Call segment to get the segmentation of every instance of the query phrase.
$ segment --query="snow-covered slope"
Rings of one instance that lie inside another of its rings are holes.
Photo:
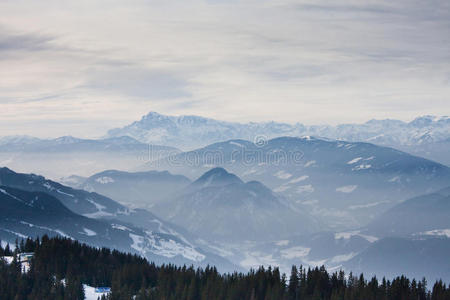
[[[337,269],[345,262],[349,260],[369,247],[378,238],[361,234],[357,231],[351,231],[349,232],[320,232],[312,234],[302,235],[294,234],[290,236],[276,239],[256,242],[236,243],[220,243],[216,245],[211,250],[218,249],[229,259],[247,269],[254,268],[261,266],[279,266],[282,272],[288,273],[293,265],[311,266],[312,267],[324,265],[328,268],[333,269]]]
[[[151,111],[141,119],[122,128],[111,129],[108,133],[109,137],[129,136],[146,143],[153,143],[173,146],[187,150],[205,146],[212,143],[233,139],[243,139],[253,141],[260,136],[271,138],[283,136],[315,136],[354,142],[368,142],[380,145],[390,146],[439,161],[450,166],[450,155],[444,152],[442,148],[442,143],[448,146],[450,137],[450,117],[420,116],[411,122],[388,119],[384,120],[372,120],[362,124],[343,124],[335,126],[325,125],[316,125],[308,126],[298,123],[293,125],[284,123],[271,122],[259,123],[248,123],[244,124],[220,121],[196,116],[166,116]]]
[[[7,168],[0,168],[0,184],[11,187],[34,192],[44,192],[57,198],[67,207],[74,212],[89,217],[97,217],[115,216],[119,214],[129,214],[130,210],[116,202],[106,197],[99,194],[87,192],[83,190],[79,190],[68,187],[48,179],[42,176],[33,174],[17,173]]]
[[[5,223],[0,228],[7,229],[2,231],[6,237],[2,240],[13,240],[18,237],[33,236],[52,233],[75,238],[99,246],[105,246],[137,253],[157,262],[168,262],[182,264],[194,264],[199,265],[214,264],[226,271],[234,270],[234,266],[226,260],[218,256],[204,251],[199,248],[189,233],[162,220],[146,210],[140,209],[130,209],[104,196],[94,193],[67,187],[38,175],[16,173],[6,168],[0,168],[0,194],[10,202],[24,206],[16,209],[2,200],[0,203],[6,205],[0,220]],[[45,206],[35,200],[37,195],[42,199],[50,199]],[[117,238],[112,238],[111,233],[117,234]],[[26,210],[30,210],[28,219]]]
[[[16,238],[35,237],[45,235],[53,236],[57,235],[74,239],[99,247],[108,247],[139,254],[159,263],[164,262],[193,263],[200,264],[207,258],[205,254],[175,236],[154,231],[140,229],[122,222],[90,219],[74,213],[68,209],[57,199],[43,192],[28,192],[0,185],[0,236],[2,240],[13,242]]]

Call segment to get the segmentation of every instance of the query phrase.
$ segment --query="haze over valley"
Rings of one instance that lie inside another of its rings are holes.
[[[443,117],[420,117],[409,123],[397,121],[372,121],[359,125],[321,126],[292,126],[273,122],[241,124],[190,116],[170,117],[152,112],[123,129],[109,130],[102,138],[89,140],[72,137],[63,137],[45,140],[31,137],[10,136],[1,138],[1,154],[15,157],[4,163],[0,178],[4,198],[21,205],[29,203],[31,197],[53,199],[41,210],[59,220],[55,222],[38,212],[22,213],[17,210],[9,212],[11,204],[5,205],[5,220],[0,231],[2,240],[13,242],[16,237],[35,237],[43,234],[68,236],[92,245],[112,247],[142,255],[153,261],[194,264],[200,266],[214,263],[221,271],[246,270],[263,265],[279,266],[285,273],[294,264],[370,272],[378,276],[394,276],[397,266],[405,275],[449,278],[448,265],[442,264],[450,239],[450,230],[447,191],[450,185],[450,169],[445,163],[449,154],[428,152],[429,159],[419,156],[417,151],[450,140],[450,119]],[[410,251],[411,246],[418,250],[399,260],[395,259],[396,251]],[[80,221],[64,221],[68,212]],[[416,262],[426,258],[429,263],[426,268]],[[329,136],[305,136],[304,133],[321,133]],[[399,150],[414,146],[416,153]],[[101,226],[110,228],[105,234]],[[373,260],[383,260],[374,265]],[[45,179],[40,173],[54,180]]]

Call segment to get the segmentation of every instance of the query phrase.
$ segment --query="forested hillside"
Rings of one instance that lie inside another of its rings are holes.
[[[433,300],[450,299],[450,288],[440,281],[430,285],[428,290],[426,281],[411,280],[402,276],[391,280],[365,279],[363,275],[355,276],[351,273],[347,276],[342,272],[328,273],[324,267],[311,269],[293,267],[289,279],[276,268],[261,268],[247,273],[221,274],[213,267],[198,269],[168,265],[157,266],[136,255],[126,254],[104,248],[100,249],[87,246],[66,238],[49,238],[45,236],[40,240],[27,240],[17,245],[14,252],[35,252],[29,272],[23,273],[19,265],[15,260],[10,264],[0,258],[0,299],[12,299],[16,300],[29,299],[84,299],[83,284],[94,286],[110,286],[113,290],[108,299],[137,299],[210,300],[218,299],[229,300],[261,300],[339,299],[362,299],[367,300],[374,299],[418,299]],[[0,256],[12,256],[11,246],[0,248]]]

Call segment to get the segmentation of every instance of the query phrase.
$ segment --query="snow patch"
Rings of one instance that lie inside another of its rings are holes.
[[[314,206],[315,204],[319,203],[319,200],[315,199],[311,200],[301,201],[297,201],[297,203],[302,203],[300,204]]]
[[[280,179],[281,179],[285,180],[290,178],[291,176],[292,178],[292,174],[286,172],[282,170],[274,174],[274,176]]]
[[[99,218],[106,217],[110,217],[115,215],[113,214],[108,212],[102,211],[98,211],[96,212],[84,214],[82,215],[88,218],[98,219]]]
[[[21,224],[26,225],[30,227],[33,227],[52,232],[54,232],[64,237],[74,240],[72,237],[66,234],[62,231],[58,229],[55,229],[44,226],[41,226],[30,223],[24,221],[20,221]]]
[[[373,243],[379,240],[378,239],[378,238],[374,236],[360,234],[359,236],[360,236],[368,241],[368,242]]]
[[[58,189],[56,191],[61,194],[71,197],[74,197],[74,195],[67,193],[64,192]]]
[[[52,186],[47,182],[46,181],[43,185],[44,187],[51,191],[53,191],[54,190],[53,186]]]
[[[308,175],[304,175],[297,178],[293,179],[287,183],[291,184],[296,183],[297,183],[305,180],[309,178],[309,176]]]
[[[115,183],[113,182],[115,182],[113,178],[106,176],[102,176],[104,177],[100,177],[95,180],[97,182],[101,184]]]
[[[281,257],[288,259],[300,258],[304,257],[308,255],[311,249],[312,248],[308,248],[300,246],[295,246],[297,247],[293,247],[286,249],[284,249],[280,251]]]
[[[96,232],[91,230],[87,228],[83,228],[84,233],[88,236],[96,236],[97,234]]]
[[[101,298],[102,296],[106,296],[110,293],[105,292],[101,293],[97,293],[95,287],[92,287],[85,284],[83,284],[83,286],[85,294],[85,300],[96,300],[100,297]]]
[[[423,233],[424,235],[439,236],[445,236],[449,238],[450,238],[450,229],[437,229],[435,230],[427,231]]]
[[[353,164],[354,164],[358,162],[363,159],[362,157],[359,157],[355,158],[352,160],[348,162],[346,163],[350,165]]]
[[[143,250],[144,238],[141,236],[139,236],[135,234],[130,233],[129,235],[133,242],[131,245],[131,249],[132,248],[139,252],[143,252],[144,248]]]
[[[298,193],[310,193],[314,192],[314,187],[310,184],[308,185],[303,185],[298,187],[296,191]]]
[[[3,249],[9,244],[5,241],[1,240],[0,243],[0,245]]]
[[[1,257],[0,258],[1,259],[3,259],[7,264],[11,264],[13,262],[14,258],[14,256],[3,256]]]
[[[291,187],[286,185],[282,185],[274,189],[274,192],[280,193],[278,192],[283,192],[290,188]]]
[[[367,240],[368,242],[372,243],[378,240],[378,238],[377,237],[361,234],[360,231],[352,231],[348,232],[343,232],[335,233],[335,238],[336,240],[343,239],[349,239],[354,236],[358,236],[363,238]]]
[[[171,239],[167,240],[160,240],[160,247],[156,253],[160,255],[165,256],[170,258],[175,256],[180,255],[188,259],[193,261],[200,262],[204,260],[205,256],[194,249],[195,248],[185,246],[178,243]]]
[[[369,204],[355,205],[349,206],[349,209],[354,210],[359,209],[363,209],[372,207],[380,205],[380,204],[389,203],[389,201],[378,201],[380,202],[367,203]]]
[[[305,168],[311,166],[315,164],[316,162],[317,161],[314,160],[306,162],[304,166]]]
[[[149,252],[158,255],[171,258],[180,255],[188,259],[193,261],[200,262],[204,260],[205,256],[197,251],[192,247],[183,245],[171,239],[163,239],[161,238],[157,239],[151,231],[146,231],[147,236],[145,237],[131,233],[129,235],[133,242],[130,246],[134,249],[140,253],[144,255]]]
[[[372,167],[370,164],[362,164],[357,166],[351,169],[354,171],[363,170],[368,169]]]
[[[396,176],[394,177],[390,179],[389,178],[389,182],[399,182],[400,180],[400,176]]]
[[[280,246],[288,246],[290,242],[289,240],[281,240],[275,243],[277,244],[275,245]]]
[[[352,252],[348,254],[338,255],[333,257],[330,261],[330,263],[339,263],[347,261],[351,259],[358,254],[356,253]]]
[[[130,231],[132,230],[127,227],[122,225],[116,224],[111,224],[111,226],[112,228],[124,231]]]
[[[351,193],[355,190],[356,190],[358,186],[356,185],[346,185],[348,186],[344,186],[336,188],[337,193],[338,192],[347,193]]]
[[[29,237],[25,235],[14,231],[9,230],[4,228],[0,228],[0,230],[2,230],[6,232],[10,233],[24,239],[26,239]]]
[[[86,199],[86,200],[95,206],[98,211],[96,212],[84,214],[82,215],[89,218],[99,218],[109,216],[113,216],[113,214],[105,211],[104,210],[106,207],[100,204],[89,198]]]

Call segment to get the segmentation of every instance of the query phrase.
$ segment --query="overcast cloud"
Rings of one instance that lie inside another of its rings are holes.
[[[0,135],[25,134],[47,137],[69,134],[82,137],[101,136],[108,129],[128,123],[151,111],[167,114],[193,114],[239,122],[271,120],[312,124],[354,122],[363,122],[373,118],[395,118],[406,120],[425,114],[450,115],[450,5],[448,0],[417,1],[413,0],[381,1],[348,0],[344,1],[296,1],[292,0],[262,1],[185,0],[181,1],[94,1],[90,0],[68,1],[0,1]]]

